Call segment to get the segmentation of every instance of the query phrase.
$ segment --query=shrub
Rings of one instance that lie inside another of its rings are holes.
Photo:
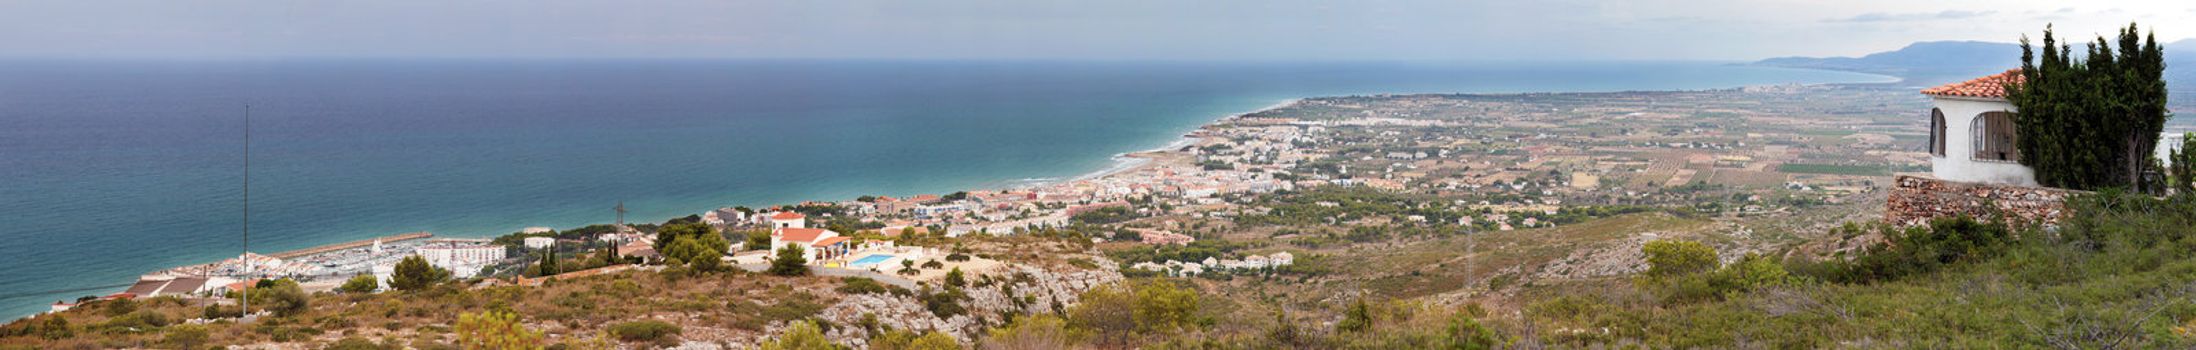
[[[835,350],[840,348],[825,338],[820,328],[815,323],[807,321],[795,322],[784,334],[779,337],[761,344],[761,349],[768,350]]]
[[[1336,323],[1336,329],[1348,332],[1362,332],[1370,329],[1373,321],[1369,305],[1361,296],[1359,299],[1355,300],[1345,312],[1343,319]]]
[[[763,309],[761,314],[766,320],[777,321],[789,321],[803,319],[817,315],[828,306],[811,300],[815,297],[808,295],[804,292],[795,297],[786,298]]]
[[[168,327],[164,330],[163,342],[181,349],[200,349],[206,344],[209,338],[209,332],[205,326],[194,324],[185,324]]]
[[[1503,344],[1501,337],[1492,330],[1484,326],[1470,315],[1465,313],[1458,313],[1450,322],[1447,328],[1449,339],[1454,342],[1452,349],[1465,350],[1480,350],[1500,348]]]
[[[539,349],[543,340],[543,333],[526,329],[515,314],[505,311],[485,311],[478,314],[469,314],[461,315],[454,328],[459,346],[469,349]]]
[[[964,274],[958,267],[955,267],[945,275],[944,282],[949,288],[961,288],[966,286],[967,284]]]
[[[842,279],[843,285],[837,288],[837,291],[847,294],[875,294],[888,292],[889,290],[886,286],[872,279],[863,277],[847,277]]]
[[[209,305],[203,308],[201,317],[209,319],[232,318],[241,317],[241,311],[238,306],[224,305]]]
[[[1660,240],[1647,243],[1642,250],[1646,253],[1650,268],[1638,282],[1669,302],[1680,302],[1715,299],[1734,293],[1766,286],[1783,284],[1790,280],[1790,275],[1779,262],[1751,253],[1732,264],[1719,267],[1718,254],[1714,249],[1696,242]]]
[[[952,316],[966,314],[966,309],[959,302],[967,297],[959,289],[949,289],[942,292],[933,292],[927,288],[916,297],[923,302],[926,308],[939,318],[951,318]]]
[[[390,348],[361,337],[352,336],[340,339],[326,346],[323,350],[381,350]]]
[[[958,350],[962,348],[958,341],[951,336],[936,332],[928,332],[919,336],[913,333],[901,329],[883,332],[872,338],[869,349],[874,350]]]
[[[961,253],[952,253],[945,257],[945,261],[956,262],[963,262],[971,260],[971,258],[969,255]]]
[[[310,297],[305,293],[296,281],[288,279],[275,280],[271,287],[251,289],[251,299],[266,310],[273,312],[276,316],[285,317],[296,315],[309,310]]]
[[[1714,249],[1698,242],[1669,240],[1656,240],[1646,244],[1641,248],[1649,265],[1646,275],[1650,278],[1662,278],[1692,274],[1716,269],[1719,262]]]
[[[101,301],[101,310],[107,316],[112,317],[125,315],[138,310],[139,303],[133,299],[123,298]]]
[[[609,328],[609,332],[621,341],[636,342],[648,342],[664,340],[681,333],[681,327],[666,322],[654,320],[644,320],[616,324]]]
[[[1070,329],[1067,325],[1066,321],[1056,316],[1042,314],[1016,318],[1008,325],[990,330],[981,343],[983,349],[1066,349],[1073,348],[1087,337],[1086,333]]]
[[[2014,242],[2009,230],[2003,225],[1978,221],[1967,216],[1935,219],[1927,226],[1919,226],[1896,231],[1886,226],[1879,226],[1878,230],[1885,236],[1885,241],[1869,248],[1862,255],[1842,264],[1833,264],[1825,279],[1843,282],[1869,282],[1895,279],[1911,275],[1935,271],[1947,265],[1968,261],[1975,261],[1999,255]]]
[[[165,315],[154,310],[146,309],[133,312],[108,319],[100,325],[105,328],[116,329],[148,329],[166,326],[171,323],[171,319]]]
[[[348,280],[338,289],[342,292],[356,294],[362,294],[371,293],[379,289],[379,279],[372,275],[358,275]]]

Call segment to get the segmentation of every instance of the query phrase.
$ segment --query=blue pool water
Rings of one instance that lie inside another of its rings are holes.
[[[880,264],[893,258],[891,255],[880,254],[876,254],[863,257],[848,264],[851,267],[864,267],[877,264]]]

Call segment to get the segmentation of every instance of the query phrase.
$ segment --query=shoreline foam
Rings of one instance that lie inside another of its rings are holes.
[[[1225,115],[1200,124],[1188,131],[1180,134],[1175,140],[1160,147],[1146,150],[1115,154],[1111,158],[1115,163],[1105,168],[1066,179],[1064,182],[1068,182],[1102,178],[1139,169],[1152,163],[1151,158],[1138,155],[1169,152],[1188,146],[1193,145],[1203,139],[1194,136],[1198,131],[1229,120],[1263,112],[1286,108],[1300,103],[1304,98],[1290,98],[1277,103],[1246,112]],[[1029,187],[1034,187],[1055,184],[1059,182],[1032,183]]]

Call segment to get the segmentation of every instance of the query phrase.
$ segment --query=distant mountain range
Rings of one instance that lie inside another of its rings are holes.
[[[1903,77],[1913,84],[1947,83],[2019,67],[2020,48],[2017,44],[2009,43],[1974,41],[1929,41],[1914,43],[1898,50],[1875,53],[1859,57],[1780,57],[1756,61],[1753,65],[1850,71]],[[2181,77],[2196,78],[2196,53],[2196,39],[2185,39],[2165,44],[2170,70],[2177,70]],[[2177,74],[2168,71],[2169,80]]]
[[[1897,76],[1906,79],[1899,84],[1914,86],[1930,86],[1961,81],[2019,67],[2020,47],[2014,43],[1971,41],[1930,41],[1914,43],[1898,50],[1875,53],[1859,57],[1784,57],[1765,59],[1751,64],[1762,66],[1838,70]],[[2164,75],[2169,87],[2171,104],[2176,111],[2196,110],[2196,39],[2185,39],[2164,44],[2168,69]],[[2196,118],[2183,116],[2175,121],[2184,123]]]

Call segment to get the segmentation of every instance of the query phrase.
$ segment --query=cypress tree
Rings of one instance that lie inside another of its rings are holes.
[[[2117,187],[2148,191],[2162,190],[2162,185],[2144,175],[2154,173],[2152,157],[2165,121],[2170,117],[2165,107],[2166,89],[2162,76],[2164,67],[2162,50],[2153,37],[2142,35],[2135,24],[2120,30],[2115,43],[2101,36],[2085,47],[2083,58],[2078,63],[2070,45],[2060,43],[2049,26],[2044,32],[2040,58],[2025,36],[2021,39],[2024,83],[2006,85],[2008,99],[2019,109],[2014,118],[2021,163],[2035,170],[2038,182],[2048,186],[2088,190]]]

